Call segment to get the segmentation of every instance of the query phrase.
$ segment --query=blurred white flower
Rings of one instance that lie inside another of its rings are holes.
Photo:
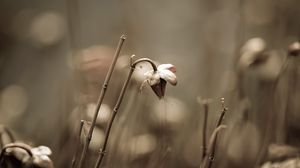
[[[49,11],[51,12],[44,12],[38,15],[34,18],[33,19],[29,29],[29,35],[30,35],[37,47],[44,46],[49,46],[57,43],[62,40],[65,35],[66,23],[61,14],[58,13],[53,11]]]
[[[300,152],[300,150],[296,147],[288,145],[282,144],[277,144],[273,143],[269,145],[268,150],[268,158],[267,156],[268,161],[276,162],[277,161],[285,160],[289,158],[297,158],[299,156]]]
[[[109,121],[109,120],[111,113],[112,110],[111,109],[108,104],[102,104],[99,110],[99,114],[97,118],[97,124],[104,124]],[[96,109],[96,104],[94,103],[91,103],[87,104],[87,110],[86,108],[87,118],[90,120],[92,120]]]
[[[35,155],[51,155],[52,153],[51,149],[45,146],[41,146],[33,148],[32,147],[31,152]]]
[[[295,42],[291,44],[288,49],[288,53],[291,57],[292,56],[296,57],[300,55],[300,42]]]
[[[293,158],[288,159],[278,162],[273,162],[269,161],[265,163],[260,167],[263,168],[296,168],[300,167],[300,162],[298,157]]]
[[[98,83],[103,80],[104,80],[107,70],[108,71],[110,63],[114,54],[114,50],[111,47],[102,45],[95,45],[88,47],[81,50],[76,53],[74,53],[74,58],[72,66],[82,77],[83,79],[89,83]]]
[[[241,55],[238,62],[238,66],[242,73],[243,71],[244,75],[247,75],[254,76],[259,79],[266,81],[271,81],[277,78],[282,68],[282,61],[280,53],[276,51],[267,50],[266,44],[264,40],[260,38],[253,38],[249,40],[248,40],[242,48],[241,51]]]
[[[95,152],[95,151],[99,150],[104,141],[105,136],[105,132],[100,128],[96,126],[94,129],[91,141],[89,147],[90,150]],[[89,121],[82,120],[84,121],[83,127],[83,131],[81,135],[81,141],[84,142],[89,133],[89,132],[91,128],[92,123]]]
[[[253,39],[249,39],[241,49],[241,56],[239,60],[238,64],[240,68],[244,69],[257,64],[260,63],[264,62],[266,59],[266,54],[263,53],[266,51],[266,44],[264,40],[260,38],[251,38]]]
[[[40,147],[32,148],[31,151],[33,155],[33,163],[38,166],[42,168],[53,168],[53,164],[50,158],[49,157],[52,153],[51,149],[45,146],[38,146]]]
[[[8,144],[5,146],[7,147],[6,154],[12,156],[13,156],[18,160],[25,165],[31,165],[38,168],[54,168],[53,163],[49,157],[52,153],[51,149],[45,146],[41,146],[37,147],[34,148],[26,144],[21,142],[16,142],[18,143],[14,143]],[[29,154],[29,150],[32,155],[31,157]],[[24,150],[25,148],[26,150],[26,151]]]
[[[171,64],[162,64],[157,67],[157,71],[154,71],[152,70],[145,73],[146,79],[146,80],[151,87],[152,89],[159,98],[160,98],[164,97],[165,93],[166,83],[169,82],[170,84],[175,86],[177,83],[177,78],[175,74],[176,70],[175,66]]]
[[[27,90],[23,87],[19,85],[14,84],[6,87],[1,91],[0,96],[0,123],[6,125],[6,126],[10,126],[12,122],[13,121],[18,117],[22,115],[26,110],[28,106],[29,97],[28,96]]]
[[[266,43],[262,38],[256,37],[254,38],[252,38],[248,40],[242,48],[241,51],[242,53],[249,52],[261,52],[265,50],[266,48]]]
[[[171,130],[177,130],[181,127],[188,117],[189,113],[187,108],[185,104],[180,100],[176,98],[166,96],[164,100],[165,101],[158,101],[153,104],[149,118],[153,127],[164,127],[164,129]],[[164,123],[163,125],[160,123]]]
[[[99,151],[99,150],[101,147],[104,141],[105,137],[105,132],[101,129],[96,127],[93,132],[93,138],[91,140],[89,147],[89,149],[95,152]]]
[[[129,151],[131,156],[133,160],[145,155],[150,154],[154,151],[157,146],[157,140],[155,136],[151,134],[147,133],[139,135],[133,137],[128,140],[126,148],[127,148],[127,151]]]

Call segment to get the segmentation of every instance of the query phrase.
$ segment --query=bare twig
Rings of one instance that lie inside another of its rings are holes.
[[[215,141],[216,143],[218,133],[223,129],[227,128],[227,126],[223,125],[219,125],[213,132],[210,138],[210,141],[209,142],[207,154],[204,159],[201,165],[200,164],[200,168],[207,168],[211,166],[210,162],[213,162],[214,158],[215,157],[211,155],[213,151],[215,145]]]
[[[106,148],[108,143],[109,136],[111,131],[112,125],[117,113],[122,101],[128,86],[129,82],[137,64],[141,62],[148,62],[151,64],[154,71],[157,71],[157,68],[154,62],[151,60],[147,58],[141,58],[132,63],[131,66],[128,76],[123,86],[117,101],[113,110],[112,116],[111,117],[107,129],[106,127],[105,139],[102,147],[100,150],[98,158],[96,163],[95,168],[99,168],[103,160],[104,156],[106,152]],[[132,58],[131,56],[131,60],[132,62]]]
[[[222,107],[221,114],[217,122],[216,127],[216,128],[221,125],[222,122],[224,118],[225,113],[228,109],[229,108],[225,107],[225,99],[223,98],[221,98],[221,105]]]
[[[75,153],[72,160],[72,166],[70,167],[74,168],[76,164],[77,154],[78,156],[78,151],[80,148],[79,149],[80,140],[82,132],[82,129],[84,124],[84,120],[81,120],[80,122],[79,133],[77,139],[78,137],[76,144],[77,142],[76,146]]]
[[[202,146],[203,151],[202,156],[202,161],[206,155],[206,138],[207,126],[208,110],[209,107],[207,103],[205,103],[204,105],[203,103],[204,109],[204,117],[203,130],[202,143],[203,141]]]
[[[114,69],[115,65],[120,54],[121,49],[126,38],[123,34],[120,38],[117,49],[116,50],[112,63],[109,69],[107,74],[99,96],[95,112],[93,118],[92,124],[85,142],[84,145],[83,151],[81,155],[81,158],[79,164],[79,168],[82,168],[84,163],[85,158],[87,153],[92,136],[96,123],[97,118],[98,116],[99,110],[103,101],[108,85]]]
[[[216,129],[220,126],[224,118],[226,111],[228,110],[225,106],[225,99],[223,98],[221,98],[221,104],[222,108],[221,113],[216,125]],[[210,168],[212,165],[212,163],[214,159],[217,142],[217,136],[216,134],[215,141],[213,142],[212,151],[207,154],[209,154],[209,158],[212,158],[210,159],[209,160],[208,168]]]
[[[203,106],[204,110],[203,126],[202,129],[202,155],[201,162],[202,162],[206,155],[206,151],[207,149],[206,144],[207,126],[207,122],[208,116],[209,106],[208,104],[213,100],[211,99],[202,99],[201,97],[197,97],[197,102]]]
[[[206,154],[203,159],[200,165],[200,168],[210,168],[212,165],[214,159],[216,146],[218,132],[222,129],[227,127],[226,126],[221,124],[224,118],[225,113],[227,110],[227,108],[225,106],[224,98],[221,98],[221,105],[222,107],[221,114],[217,122],[216,127],[212,134],[210,138],[210,141],[207,150]]]

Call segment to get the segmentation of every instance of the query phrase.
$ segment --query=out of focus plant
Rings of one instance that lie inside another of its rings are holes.
[[[226,125],[222,125],[222,122],[224,118],[225,114],[228,109],[225,105],[224,98],[221,98],[221,104],[222,108],[221,109],[221,113],[219,118],[217,121],[216,126],[210,138],[208,146],[206,148],[206,144],[204,143],[202,147],[203,148],[203,152],[201,160],[202,160],[201,165],[200,163],[200,168],[211,168],[214,160],[217,142],[217,137],[219,132],[227,127]],[[207,120],[208,106],[209,99],[200,101],[204,106],[205,113],[204,120]],[[203,130],[203,137],[206,138],[206,130]],[[207,126],[206,125],[202,126],[206,129]],[[204,125],[205,124],[208,122],[204,121]]]
[[[300,42],[298,41],[299,42],[295,42],[290,45],[288,49],[288,55],[291,56],[298,57],[300,54]]]
[[[5,126],[4,125],[0,125],[0,148],[1,150],[6,143],[7,145],[7,139],[9,143],[15,142],[15,138],[11,130]]]
[[[11,130],[4,125],[0,125],[0,150],[1,148],[0,157],[0,167],[3,168],[54,168],[52,161],[49,157],[52,153],[51,149],[45,146],[33,147],[27,144],[19,142],[16,142],[15,138]]]
[[[96,168],[100,167],[105,153],[106,153],[106,149],[110,133],[111,128],[114,120],[122,101],[135,68],[139,63],[145,62],[150,63],[153,69],[145,74],[146,78],[145,82],[141,85],[141,89],[146,81],[150,85],[152,89],[160,100],[165,94],[165,90],[167,82],[173,85],[177,85],[177,79],[175,74],[176,70],[175,66],[171,64],[162,64],[157,67],[154,62],[150,59],[146,58],[142,58],[135,61],[133,61],[133,55],[131,59],[130,71],[126,80],[123,86],[118,99],[113,110],[111,117],[106,128],[105,136],[102,148],[100,149],[99,156],[96,163]],[[126,37],[124,35],[120,37],[120,40],[114,56],[113,61],[109,69],[107,74],[102,88],[100,94],[91,123],[89,123],[88,132],[85,139],[83,150],[80,159],[79,164],[79,168],[81,168],[84,166],[84,162],[86,157],[95,127],[98,116],[99,110],[101,106],[111,77],[122,46]],[[81,130],[84,132],[86,125],[83,121],[80,127],[79,136],[81,136]],[[74,167],[76,163],[77,151],[73,157],[72,166]]]
[[[1,146],[0,161],[0,167],[3,168],[54,168],[53,164],[50,158],[48,156],[52,154],[51,149],[45,146],[33,147],[24,143],[16,142],[15,141],[13,136],[11,132],[6,128],[3,133],[7,132],[9,137],[12,142],[4,145],[3,147]],[[1,144],[2,146],[3,144],[2,137],[3,131],[1,131]]]
[[[122,35],[120,38],[111,66],[110,66],[107,74],[99,96],[93,119],[87,136],[84,144],[83,152],[82,152],[79,164],[79,168],[81,168],[83,167],[85,158],[87,154],[92,137],[93,133],[96,123],[99,111],[100,108],[104,98],[110,80],[114,69],[122,47],[126,37],[124,36],[126,35]]]

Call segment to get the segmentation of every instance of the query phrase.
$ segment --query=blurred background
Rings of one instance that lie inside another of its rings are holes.
[[[114,124],[105,161],[105,167],[179,167],[192,168],[199,167],[201,160],[201,154],[203,115],[203,105],[199,99],[210,98],[208,124],[208,137],[212,133],[221,110],[220,98],[225,96],[225,104],[229,109],[225,116],[224,124],[229,126],[220,137],[213,167],[255,167],[267,160],[267,148],[270,143],[289,145],[299,149],[300,113],[300,82],[299,56],[288,57],[288,46],[300,39],[300,1],[296,0],[209,0],[168,0],[162,1],[130,0],[42,0],[0,0],[0,123],[10,128],[14,133],[18,140],[34,145],[47,145],[53,150],[52,158],[56,167],[66,167],[70,165],[75,145],[82,146],[74,142],[81,119],[91,121],[100,90],[120,36],[125,33],[127,37],[102,106],[91,145],[87,165],[94,165],[96,153],[102,144],[106,125],[123,83],[129,70],[129,56],[135,54],[136,58],[147,57],[159,63],[171,63],[176,65],[178,85],[174,87],[168,84],[165,99],[159,100],[147,85],[140,95],[139,88],[144,79],[143,73],[150,69],[148,64],[141,64],[136,70]]]

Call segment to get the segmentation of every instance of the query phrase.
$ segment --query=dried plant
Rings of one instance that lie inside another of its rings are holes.
[[[81,156],[79,164],[79,168],[82,168],[84,164],[84,161],[86,157],[89,146],[96,123],[99,111],[105,95],[113,72],[122,47],[126,37],[124,36],[126,35],[122,35],[118,44],[113,60],[111,65],[109,69],[107,74],[99,96],[96,108],[92,122],[92,124],[88,134],[85,141],[83,150]]]
[[[209,144],[207,148],[207,151],[203,159],[202,160],[202,164],[201,162],[200,168],[211,168],[212,165],[215,158],[215,153],[217,142],[217,138],[218,134],[221,130],[226,128],[228,126],[222,125],[221,125],[225,115],[225,113],[228,109],[229,108],[225,107],[225,103],[224,98],[221,98],[221,107],[222,105],[220,117],[218,118],[216,126],[210,138]]]
[[[207,123],[209,108],[209,103],[213,102],[212,101],[212,99],[202,99],[201,97],[197,97],[197,102],[203,106],[204,110],[203,122],[202,133],[202,154],[201,163],[205,157],[207,153],[206,139],[207,131]]]
[[[24,168],[28,167],[39,168],[54,168],[52,161],[48,156],[52,154],[51,150],[48,147],[44,146],[35,147],[35,148],[23,143],[12,143],[5,145],[1,151],[0,156],[0,164],[1,168],[2,166],[6,167],[8,166]]]
[[[134,71],[137,65],[142,62],[146,62],[150,63],[153,69],[153,70],[150,76],[147,74],[148,76],[147,81],[151,87],[155,86],[153,90],[157,95],[159,99],[160,98],[163,97],[165,92],[164,92],[166,85],[166,80],[172,83],[172,84],[176,84],[177,80],[175,74],[168,72],[166,73],[169,73],[165,76],[163,75],[167,74],[163,71],[167,71],[168,68],[164,68],[159,70],[155,64],[151,59],[147,58],[141,58],[133,62],[133,60],[134,54],[131,58],[131,62],[129,74],[128,75],[123,86],[117,101],[114,107],[110,120],[106,129],[104,144],[100,150],[98,158],[96,163],[95,168],[99,168],[100,167],[106,152],[106,149],[113,122],[117,114],[121,104],[131,78]],[[170,68],[174,67],[173,65],[171,66],[167,66]],[[169,65],[171,64],[167,64],[165,65]]]

